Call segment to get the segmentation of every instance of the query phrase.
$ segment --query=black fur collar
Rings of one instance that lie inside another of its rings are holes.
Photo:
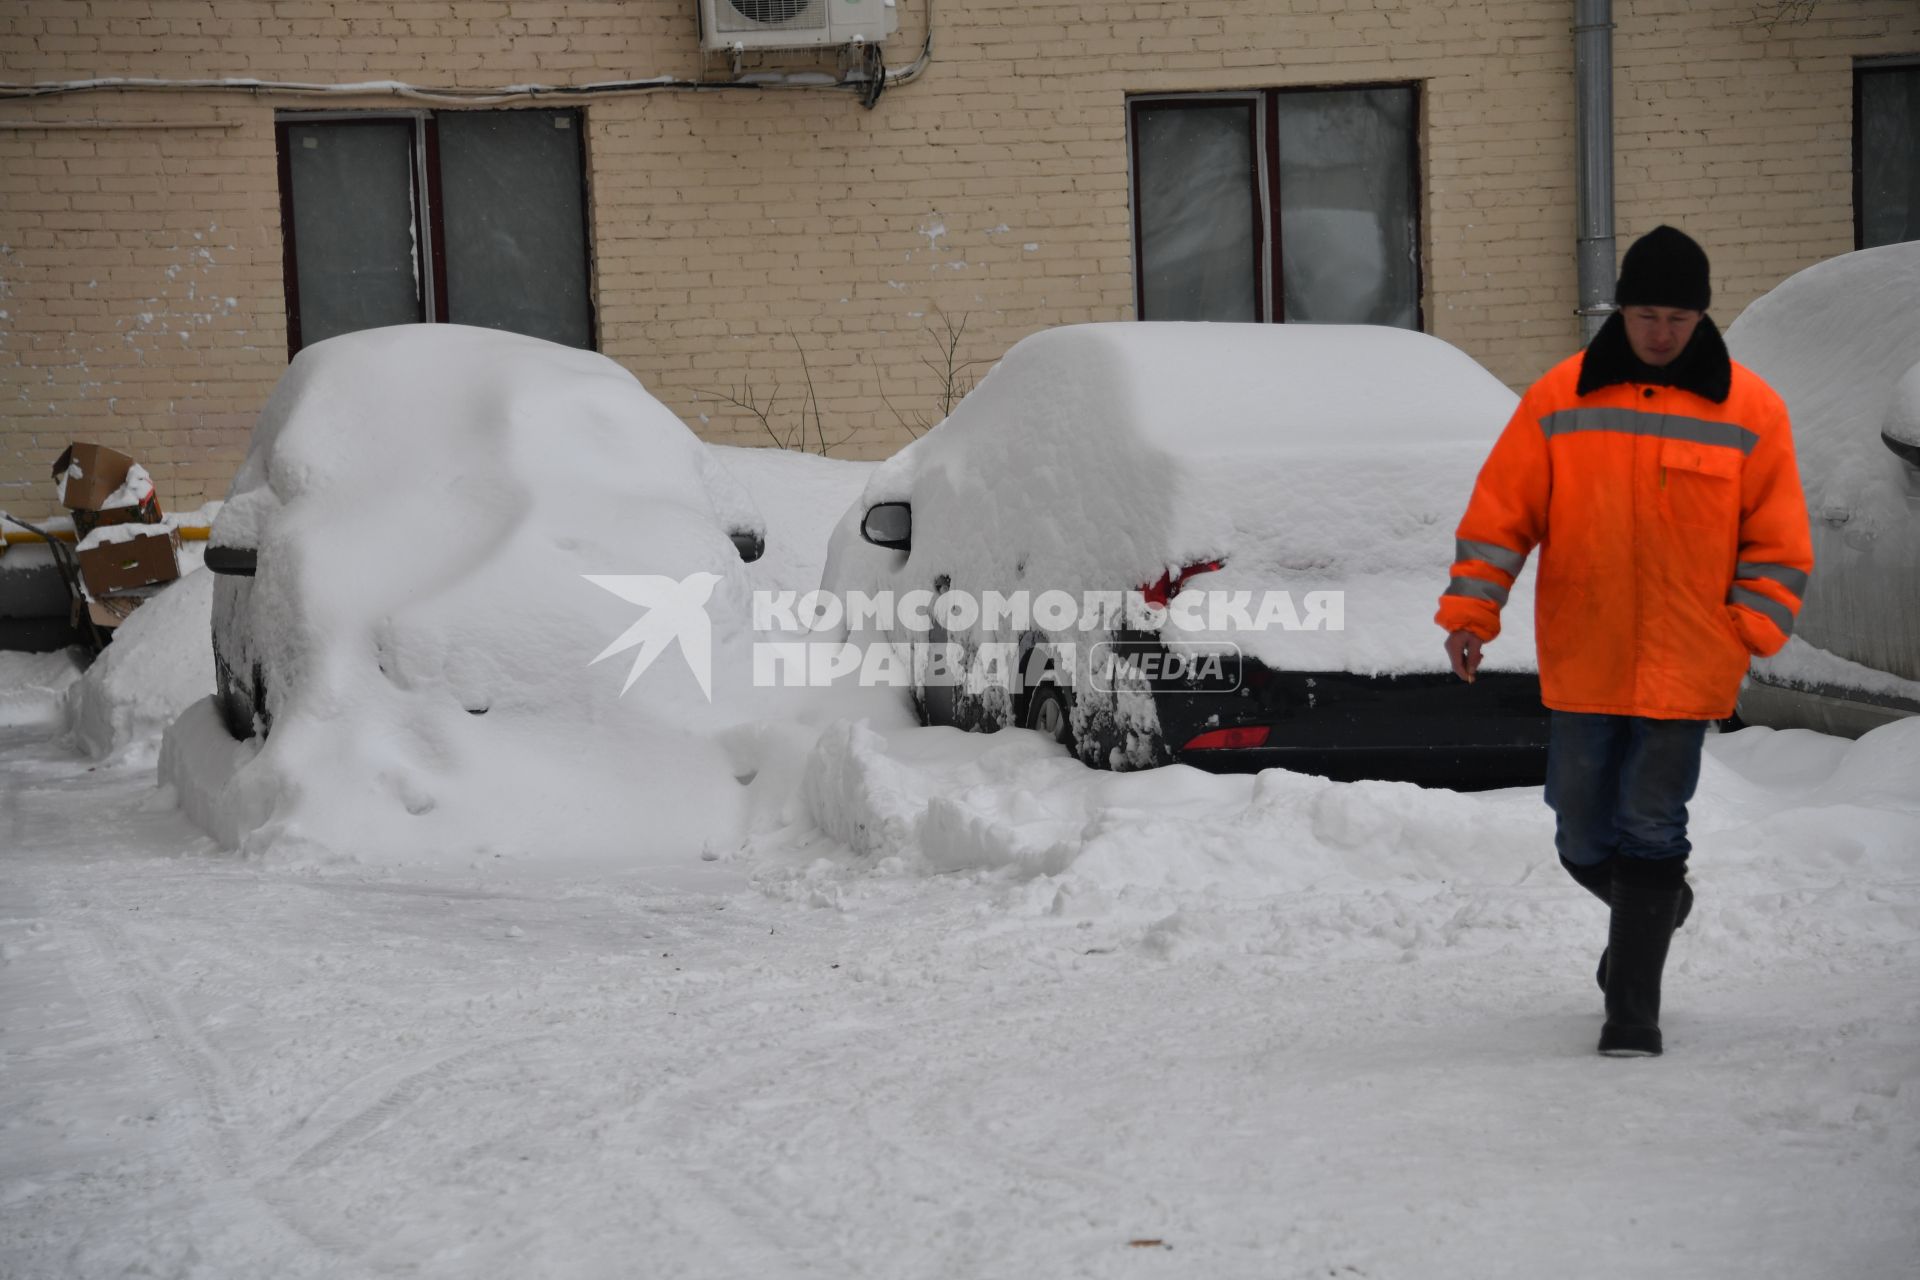
[[[1671,386],[1697,394],[1716,403],[1724,403],[1731,389],[1731,361],[1721,335],[1710,317],[1703,316],[1687,348],[1669,365],[1658,368],[1646,365],[1634,354],[1626,337],[1622,316],[1616,311],[1606,322],[1584,352],[1576,393],[1582,396],[1608,386],[1631,383]]]

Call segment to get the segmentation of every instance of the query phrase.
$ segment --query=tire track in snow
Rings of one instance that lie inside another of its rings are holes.
[[[337,1274],[341,1261],[359,1261],[365,1247],[352,1238],[302,1223],[290,1203],[261,1185],[255,1173],[257,1163],[239,1135],[231,1069],[225,1058],[196,1032],[136,943],[118,926],[104,919],[86,923],[82,929],[89,962],[99,981],[79,985],[83,991],[111,992],[114,998],[102,1009],[122,1030],[127,1042],[154,1064],[156,1076],[174,1075],[187,1081],[199,1123],[184,1125],[183,1146],[210,1186],[227,1185],[241,1191],[266,1211],[258,1216],[307,1265],[290,1267],[286,1258],[274,1258],[276,1275]]]
[[[411,1108],[429,1089],[512,1048],[537,1041],[545,1037],[529,1036],[503,1039],[469,1047],[435,1050],[412,1056],[367,1074],[322,1102],[312,1115],[324,1112],[336,1097],[359,1091],[369,1082],[383,1082],[402,1072],[398,1082],[383,1090],[373,1103],[357,1109],[287,1163],[287,1176],[314,1172],[360,1144]],[[294,1125],[294,1132],[310,1123],[311,1115]],[[417,1069],[408,1069],[423,1062]]]
[[[1035,1160],[1031,1167],[989,1139],[961,1142],[950,1101],[926,1106],[919,1095],[972,1094],[1005,1048],[977,1042],[955,1026],[978,1027],[980,1011],[1007,1000],[1006,986],[972,987],[935,1010],[874,1003],[850,990],[808,982],[796,987],[797,1007],[774,1013],[759,1007],[766,990],[735,1007],[717,1009],[711,1036],[729,1045],[729,1060],[655,1091],[628,1121],[649,1124],[650,1138],[664,1152],[700,1152],[705,1159],[675,1161],[679,1174],[699,1190],[697,1201],[662,1205],[664,1212],[719,1247],[712,1257],[744,1268],[769,1246],[797,1275],[888,1276],[888,1231],[904,1217],[921,1223],[941,1245],[947,1274],[978,1273],[980,1243],[965,1222],[989,1219],[1016,1184],[1077,1188],[1064,1201],[1116,1194],[1127,1184],[1116,1174]],[[999,1010],[1006,1044],[1032,1044],[1058,1015],[1048,996],[1058,988],[1019,972],[1026,959],[1017,946],[997,973],[1024,989],[1020,1008]],[[890,958],[911,965],[941,951],[944,944],[909,935],[875,945]],[[739,1227],[710,1238],[716,1212]],[[937,1203],[914,1189],[940,1186]],[[1018,1258],[997,1259],[1018,1270]]]
[[[731,1041],[732,1056],[719,1063],[708,1063],[652,1090],[620,1119],[622,1129],[640,1129],[656,1156],[666,1156],[679,1182],[671,1186],[627,1187],[626,1191],[645,1190],[653,1201],[646,1216],[666,1220],[703,1246],[687,1256],[704,1257],[703,1270],[673,1274],[751,1274],[782,1265],[795,1268],[791,1274],[813,1274],[811,1267],[824,1266],[818,1274],[837,1275],[832,1259],[823,1256],[824,1243],[787,1215],[756,1201],[747,1185],[768,1173],[764,1148],[739,1154],[752,1157],[752,1164],[714,1164],[711,1143],[717,1124],[740,1112],[757,1079],[769,1071],[764,1054],[779,1057],[793,1049],[761,1016],[755,1029],[774,1044],[750,1056],[741,1054],[739,1041]],[[739,1016],[734,1008],[701,1002],[720,1022]],[[624,1209],[631,1220],[641,1220],[629,1205]]]

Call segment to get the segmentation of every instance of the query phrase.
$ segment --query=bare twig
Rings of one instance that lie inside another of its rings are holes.
[[[709,390],[699,392],[733,405],[745,411],[758,420],[775,446],[784,448],[791,447],[789,441],[781,438],[772,425],[771,420],[779,389],[776,384],[764,407],[758,406],[751,385],[743,386],[736,394]]]
[[[824,455],[856,438],[855,430],[829,440],[807,349],[792,326],[786,330],[799,356],[805,387],[794,410],[794,426],[783,434],[775,424],[779,387],[762,405],[749,384],[732,392],[702,391],[755,417],[774,446]],[[934,376],[933,415],[917,413],[910,419],[889,397],[883,378],[879,389],[882,401],[902,428],[916,438],[949,415],[954,407],[978,382],[970,371],[983,361],[960,358],[969,316],[965,313],[956,320],[942,311],[939,329],[928,323],[922,329],[934,344],[935,354],[920,361]]]
[[[1770,31],[1784,23],[1802,24],[1810,21],[1821,0],[1764,0],[1756,6],[1755,20]]]
[[[921,364],[933,374],[936,384],[934,395],[935,411],[932,416],[916,413],[911,421],[893,404],[882,386],[882,399],[902,427],[916,437],[947,417],[955,405],[969,393],[978,382],[968,371],[987,361],[961,359],[959,355],[970,313],[963,314],[957,322],[948,313],[940,312],[941,328],[936,330],[931,324],[923,325],[923,330],[933,342],[936,354],[932,357],[922,357]]]
[[[880,389],[881,398],[895,418],[897,423],[912,436],[916,438],[922,434],[927,428],[924,419],[918,419],[910,423],[893,403],[887,394],[883,382]]]
[[[853,432],[830,443],[826,440],[823,418],[820,411],[814,382],[805,350],[794,331],[789,327],[789,337],[793,340],[800,358],[807,389],[800,415],[800,451],[807,452],[806,424],[808,409],[812,413],[814,433],[818,446],[817,452],[825,457],[831,449],[845,443],[852,438]]]
[[[932,333],[941,356],[941,363],[936,365],[930,360],[924,361],[934,373],[940,384],[938,395],[941,419],[946,417],[957,402],[970,392],[978,380],[966,372],[984,361],[960,361],[958,353],[971,313],[963,313],[957,325],[951,316],[941,312],[944,334]]]

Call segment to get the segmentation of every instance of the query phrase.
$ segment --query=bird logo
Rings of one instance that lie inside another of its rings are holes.
[[[711,572],[696,572],[681,580],[659,575],[582,575],[586,580],[647,612],[591,661],[590,666],[637,645],[639,649],[620,692],[623,696],[657,657],[676,641],[706,699],[711,702],[711,621],[705,607],[721,577]]]

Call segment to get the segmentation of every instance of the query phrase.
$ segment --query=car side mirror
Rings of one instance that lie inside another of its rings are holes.
[[[1897,438],[1883,430],[1881,438],[1886,447],[1904,462],[1908,467],[1920,468],[1920,444]]]
[[[888,549],[905,551],[910,550],[912,522],[910,504],[903,502],[885,502],[869,508],[862,522],[861,531],[863,538],[871,544]]]
[[[759,531],[748,529],[730,531],[729,537],[743,562],[750,563],[758,560],[764,554],[765,546],[764,537]]]
[[[204,567],[215,574],[255,577],[257,564],[257,549],[209,544],[205,552]]]

